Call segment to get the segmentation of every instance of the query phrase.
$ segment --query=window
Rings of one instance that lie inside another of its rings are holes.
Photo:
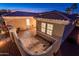
[[[28,17],[26,20],[26,23],[29,27],[30,23],[30,19]]]
[[[41,23],[41,31],[45,33],[46,25],[46,23]]]
[[[47,24],[47,34],[52,35],[53,28],[53,24]]]
[[[26,26],[28,30],[30,27],[30,19],[28,17],[26,20]]]

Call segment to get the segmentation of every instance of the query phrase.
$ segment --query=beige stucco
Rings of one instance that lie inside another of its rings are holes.
[[[59,19],[52,19],[40,18],[36,18],[37,20],[46,22],[59,24],[68,25],[70,22],[68,20],[64,20],[63,18],[63,20]]]
[[[64,30],[64,28],[65,26],[61,24],[52,24],[54,25],[53,32],[52,34],[58,37],[62,37]]]
[[[5,16],[7,17],[3,16],[4,19],[7,25],[11,25],[15,27],[16,28],[20,28],[22,30],[26,30],[27,29],[26,22],[27,17],[30,21],[30,28],[36,27],[36,20],[32,17],[20,16]]]
[[[59,24],[55,23],[51,22],[53,23],[45,21],[41,21],[37,20],[37,30],[40,31],[41,31],[41,22],[50,23],[52,24],[53,26],[52,35],[58,37],[62,37],[64,30],[65,25],[63,24]]]
[[[33,28],[36,28],[36,18],[35,20],[32,16],[30,20],[32,20],[30,22],[31,26],[29,27]]]
[[[40,20],[42,21],[38,20],[37,21],[37,28],[36,26],[37,30],[36,32],[37,34],[38,35],[42,37],[48,41],[50,42],[54,42],[53,46],[52,44],[52,49],[53,53],[57,53],[58,49],[59,50],[61,43],[61,39],[63,35],[65,26],[64,24],[55,23],[51,22],[44,21]],[[44,22],[48,24],[50,23],[54,26],[52,32],[52,36],[46,34],[46,31],[45,33],[41,32],[41,23]],[[55,43],[54,41],[55,39]]]

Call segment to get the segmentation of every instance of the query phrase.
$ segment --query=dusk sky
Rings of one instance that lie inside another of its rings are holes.
[[[56,10],[63,11],[65,11],[66,8],[71,6],[73,4],[69,3],[0,3],[0,9],[4,9],[17,10],[27,11],[32,12],[43,12]],[[78,5],[78,9],[77,9],[74,11],[79,13],[79,3]]]

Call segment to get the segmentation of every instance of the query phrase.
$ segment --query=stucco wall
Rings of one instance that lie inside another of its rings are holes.
[[[53,26],[52,36],[53,38],[53,35],[58,37],[62,37],[64,30],[65,25],[59,24],[51,23],[54,27]],[[40,31],[41,33],[41,22],[45,22],[43,21],[37,21],[37,31]],[[50,22],[46,22],[44,23],[48,23]]]
[[[62,44],[65,40],[75,27],[75,25],[71,23],[68,25],[66,25],[62,38]]]
[[[36,18],[35,20],[32,16],[30,19],[31,20],[30,23],[31,24],[30,27],[32,28],[36,28]]]
[[[50,23],[50,22],[45,21],[41,21],[37,20],[37,24],[36,22],[37,26],[36,25],[37,30],[37,35],[41,36],[42,37],[50,42],[54,42],[55,44],[53,46],[52,50],[55,54],[59,49],[61,44],[61,37],[63,36],[65,25],[61,24],[57,24],[52,22],[51,25],[52,23],[53,27],[52,36],[48,35],[45,33],[41,32],[41,22]],[[55,42],[53,41],[56,40]]]
[[[54,24],[53,33],[52,34],[59,37],[62,37],[64,30],[64,25],[60,24]]]
[[[36,23],[35,22],[36,20],[32,17],[27,17],[23,16],[25,17],[21,16],[23,17],[19,16],[20,17],[12,16],[6,16],[8,17],[3,17],[6,23],[6,24],[14,26],[16,28],[20,28],[22,30],[26,30],[27,28],[26,23],[26,19],[29,18],[30,20],[30,27],[36,27]]]

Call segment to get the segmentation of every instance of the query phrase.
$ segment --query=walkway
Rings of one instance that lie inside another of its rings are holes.
[[[35,53],[41,53],[45,50],[50,46],[50,43],[42,38],[34,35],[36,35],[36,34],[35,30],[28,30],[24,31],[20,31],[18,35],[22,44],[22,48],[23,47],[25,51],[28,50],[30,50],[30,52]]]

